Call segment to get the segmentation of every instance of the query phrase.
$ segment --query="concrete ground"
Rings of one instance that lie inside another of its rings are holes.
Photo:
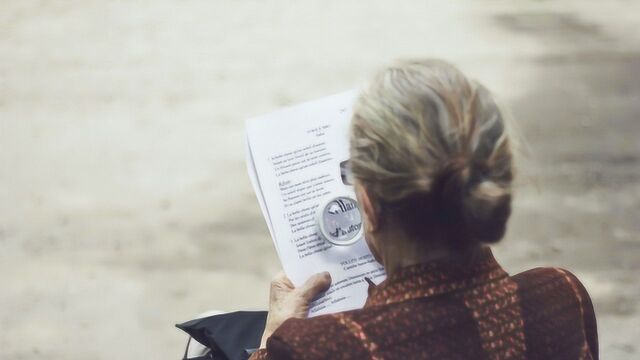
[[[507,238],[496,249],[497,257],[511,273],[542,265],[562,266],[576,273],[591,293],[598,317],[602,359],[640,359],[640,347],[637,343],[640,250],[640,2],[630,0],[588,1],[332,1],[124,1],[0,1],[0,359],[179,359],[186,339],[173,325],[205,310],[261,309],[267,305],[268,281],[280,266],[245,172],[242,120],[280,107],[361,86],[374,69],[397,57],[422,56],[447,58],[492,89],[510,110],[522,136],[515,210]]]

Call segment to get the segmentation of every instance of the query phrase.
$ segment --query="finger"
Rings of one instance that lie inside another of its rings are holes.
[[[271,287],[280,287],[284,286],[290,288],[294,288],[293,284],[283,271],[279,271],[273,278],[271,282]]]
[[[305,301],[310,302],[315,298],[321,293],[325,291],[330,287],[332,279],[329,272],[325,272],[312,275],[298,290],[301,296]]]

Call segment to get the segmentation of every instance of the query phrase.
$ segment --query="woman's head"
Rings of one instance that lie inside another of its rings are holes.
[[[483,243],[498,242],[504,234],[510,213],[512,170],[512,157],[504,119],[492,96],[486,88],[464,76],[457,68],[443,61],[432,60],[401,61],[380,71],[355,103],[351,136],[351,164],[354,177],[374,204],[375,216],[382,225],[397,227],[420,241],[435,239],[452,248],[465,248]]]

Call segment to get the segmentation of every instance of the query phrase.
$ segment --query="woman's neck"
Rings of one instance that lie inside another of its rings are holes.
[[[427,239],[416,239],[408,236],[402,233],[394,232],[393,238],[383,235],[377,239],[377,251],[381,262],[388,276],[391,276],[402,268],[409,266],[428,262],[453,255],[453,252],[444,246],[439,246],[437,241],[424,241]]]

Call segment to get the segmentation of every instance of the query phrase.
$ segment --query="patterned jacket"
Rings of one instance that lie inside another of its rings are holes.
[[[489,248],[485,248],[471,260],[442,260],[408,267],[393,275],[376,287],[370,284],[368,299],[363,309],[305,319],[289,319],[279,327],[267,341],[267,348],[259,350],[251,356],[250,360],[324,359],[598,359],[598,347],[595,315],[589,295],[575,276],[566,270],[555,268],[537,268],[510,277],[495,260]]]

